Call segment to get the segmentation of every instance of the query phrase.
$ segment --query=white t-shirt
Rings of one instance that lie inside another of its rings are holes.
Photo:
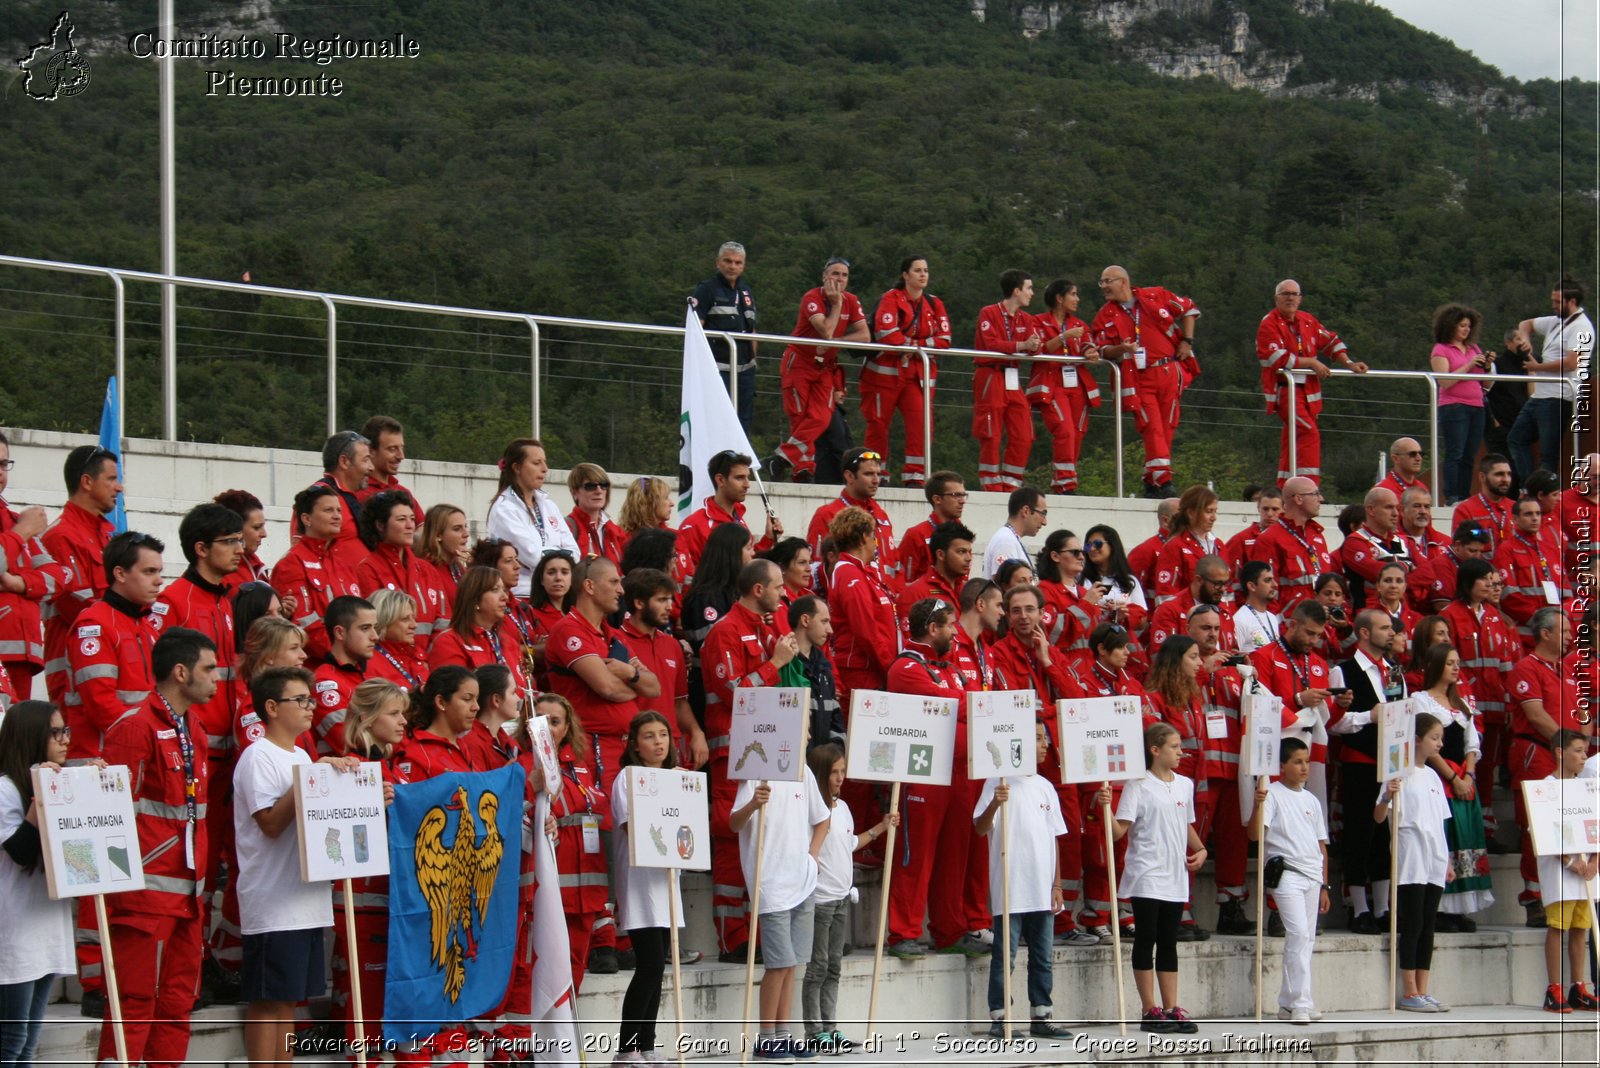
[[[1415,704],[1413,709],[1418,713],[1426,712],[1439,720],[1448,729],[1452,724],[1462,726],[1464,734],[1465,753],[1481,755],[1481,738],[1471,715],[1454,708],[1441,705],[1426,691],[1420,691],[1412,695]]]
[[[983,577],[992,579],[1004,563],[1013,559],[1022,560],[1032,565],[1032,559],[1019,535],[1008,524],[1003,526],[992,535],[985,547],[983,561]]]
[[[1193,781],[1186,776],[1175,774],[1171,782],[1163,782],[1151,771],[1144,778],[1126,782],[1115,814],[1117,821],[1130,822],[1124,875],[1118,882],[1119,895],[1185,903],[1189,898],[1188,873],[1185,867],[1189,827],[1194,822]]]
[[[1233,617],[1233,628],[1239,650],[1246,654],[1275,642],[1281,631],[1281,620],[1278,614],[1270,611],[1258,612],[1248,604],[1240,607]]]
[[[267,737],[243,750],[234,771],[234,822],[239,871],[238,891],[242,931],[244,935],[332,926],[332,883],[301,881],[298,834],[293,821],[275,838],[269,838],[258,825],[253,815],[274,806],[280,797],[292,790],[295,765],[312,765],[312,759],[300,748],[283,749]]]
[[[34,981],[49,975],[74,973],[73,922],[74,902],[70,900],[51,901],[42,857],[38,869],[29,874],[0,849],[0,927],[8,933],[0,942],[0,984],[8,985]],[[25,823],[19,788],[9,777],[0,776],[0,844],[10,839]]]
[[[1567,352],[1582,349],[1592,356],[1595,328],[1586,313],[1580,310],[1570,323],[1564,323],[1564,317],[1556,315],[1538,317],[1533,320],[1533,329],[1545,339],[1539,361],[1543,364],[1558,362],[1566,357]],[[1544,398],[1573,400],[1573,394],[1563,375],[1551,374],[1534,375],[1531,398],[1538,399]],[[1588,339],[1587,345],[1579,341],[1582,336]],[[1576,375],[1576,368],[1566,374]]]
[[[1400,885],[1421,884],[1445,886],[1448,866],[1448,846],[1444,823],[1451,815],[1442,779],[1431,767],[1413,767],[1403,780],[1399,797],[1400,813],[1398,844],[1398,881]]]
[[[678,879],[678,870],[636,867],[631,863],[629,837],[630,826],[626,775],[618,774],[614,781],[611,793],[613,829],[613,866],[615,894],[618,907],[617,924],[624,931],[652,928],[667,928],[670,924],[669,878],[675,884]],[[684,914],[680,888],[679,899],[679,927],[683,926]]]
[[[859,840],[854,827],[853,816],[847,804],[837,802],[830,808],[829,829],[818,855],[815,897],[817,905],[831,903],[847,897],[853,884],[853,855]]]
[[[1013,915],[1031,912],[1049,912],[1052,908],[1052,893],[1057,871],[1057,838],[1068,833],[1061,811],[1056,788],[1041,775],[1006,778],[1011,793],[1003,815],[1009,830],[1008,862],[1010,867],[1009,908]],[[1003,814],[998,810],[988,838],[989,856],[989,897],[992,915],[1001,915],[1002,889],[1001,831]],[[993,799],[999,779],[986,779],[973,813],[974,822],[986,810]]]
[[[806,767],[803,782],[768,782],[771,793],[766,809],[761,876],[760,914],[788,911],[806,901],[818,884],[818,864],[810,854],[813,827],[830,820],[830,811],[822,798],[811,770]],[[747,889],[754,895],[756,849],[759,811],[739,831],[741,864]],[[751,802],[757,783],[754,779],[740,782],[733,804],[735,811]]]
[[[1600,753],[1589,756],[1578,778],[1595,778],[1600,777]]]
[[[1536,858],[1540,885],[1540,899],[1546,906],[1563,901],[1581,901],[1588,897],[1586,884],[1563,863],[1571,854],[1561,855],[1541,855]],[[1557,781],[1557,775],[1546,776],[1545,781]]]
[[[1276,780],[1269,786],[1264,813],[1266,831],[1266,857],[1282,856],[1287,864],[1306,877],[1321,882],[1323,864],[1320,844],[1329,840],[1321,804],[1316,796],[1304,788],[1296,790]]]

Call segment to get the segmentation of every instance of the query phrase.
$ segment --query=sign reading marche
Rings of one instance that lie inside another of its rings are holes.
[[[1410,700],[1380,703],[1375,709],[1374,719],[1378,727],[1378,741],[1377,758],[1379,781],[1384,783],[1403,776],[1411,769],[1414,763],[1414,711]]]
[[[1145,774],[1141,701],[1136,695],[1092,698],[1057,701],[1059,748],[1061,753],[1063,781],[1070,783],[1090,783],[1136,779]]]
[[[294,788],[302,880],[308,882],[329,881],[389,874],[388,838],[381,764],[367,761],[350,773],[325,764],[296,765]]]
[[[1037,772],[1035,733],[1037,696],[1033,690],[972,692],[968,694],[968,760],[969,776],[974,779],[1031,775]]]
[[[1532,835],[1535,854],[1540,856],[1600,852],[1600,778],[1557,780],[1532,780],[1521,783],[1528,819],[1527,827]]]
[[[803,781],[809,716],[809,690],[805,688],[762,688],[735,689],[730,738],[730,761],[728,774],[729,780]]]
[[[711,864],[709,832],[709,790],[705,773],[631,766],[621,772],[627,779],[630,830],[629,839],[632,864],[640,867],[668,869],[709,870]]]
[[[41,767],[33,770],[35,795],[40,807],[39,829],[42,841],[48,890],[53,900],[141,890],[145,888],[128,767],[118,765],[102,769],[90,766],[66,767],[56,771]]]
[[[851,728],[848,739],[847,776],[852,779],[883,782],[908,782],[950,785],[953,764],[958,703],[956,698],[935,698],[870,690],[855,690],[852,694]]]

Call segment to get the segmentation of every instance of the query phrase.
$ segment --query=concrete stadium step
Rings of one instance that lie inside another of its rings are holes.
[[[1330,1016],[1317,1028],[1254,1024],[1254,939],[1221,937],[1180,947],[1180,999],[1213,1040],[1211,1054],[1229,1060],[1223,1034],[1309,1039],[1332,1060],[1515,1062],[1536,1061],[1594,1063],[1595,1021],[1572,1017],[1551,1018],[1536,1009],[1544,991],[1543,931],[1482,927],[1473,934],[1442,934],[1436,939],[1431,991],[1457,1011],[1435,1020],[1388,1012],[1387,939],[1330,932],[1318,940],[1314,973],[1316,998]],[[931,1053],[935,1034],[971,1039],[987,1028],[987,960],[937,954],[915,963],[885,958],[880,980],[877,1030],[888,1044],[879,1060],[915,1061],[910,1043]],[[710,961],[682,968],[685,1030],[697,1060],[738,1052],[745,968]],[[1053,950],[1055,1019],[1106,1039],[1114,1038],[1117,1004],[1111,946]],[[630,973],[588,977],[577,1007],[592,1064],[604,1064],[614,1046],[616,1024]],[[189,1065],[233,1064],[242,1060],[242,1008],[209,1008],[196,1015]],[[52,1005],[39,1056],[40,1063],[92,1063],[98,1028],[77,1016],[75,1005]],[[841,1026],[854,1041],[863,1038],[872,970],[871,952],[859,949],[844,960],[839,996]],[[1184,1047],[1153,1047],[1129,1025],[1138,1046],[1050,1050],[1047,1060],[1005,1055],[1005,1063],[1067,1063],[1091,1060],[1137,1060],[1183,1054]],[[1281,941],[1268,939],[1264,952],[1263,1015],[1273,1019],[1281,973]],[[1026,1007],[1025,952],[1014,964],[1013,1003]],[[1128,1017],[1137,1017],[1137,1003],[1124,944],[1124,979]],[[661,1012],[661,1035],[673,1032],[670,974]],[[1478,1045],[1458,1047],[1458,1057],[1420,1044],[1467,1040]],[[1260,1061],[1250,1049],[1238,1049],[1240,1060]],[[907,1052],[898,1052],[897,1036],[906,1036]],[[296,1063],[320,1063],[320,1058],[301,1058]]]

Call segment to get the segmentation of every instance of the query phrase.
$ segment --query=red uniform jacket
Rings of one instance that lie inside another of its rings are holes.
[[[838,559],[830,584],[830,607],[834,633],[831,644],[831,656],[836,668],[871,672],[882,680],[897,653],[899,627],[895,610],[887,590],[873,568],[864,565],[854,556],[845,553]]]
[[[339,755],[347,751],[344,733],[350,700],[356,688],[366,677],[366,664],[358,661],[350,664],[338,664],[329,657],[314,668],[314,694],[317,700],[313,721],[313,728],[319,755]]]
[[[108,586],[103,563],[103,549],[114,533],[112,525],[103,516],[95,515],[68,500],[57,520],[46,529],[39,539],[52,560],[64,569],[54,595],[40,604],[44,633],[45,674],[50,701],[61,705],[70,687],[67,660],[67,649],[73,626],[80,612],[101,598]]]
[[[873,339],[888,346],[933,349],[951,348],[951,325],[943,303],[938,297],[926,293],[914,303],[900,287],[885,292],[875,312],[872,327]],[[914,352],[887,351],[869,356],[863,367],[863,374],[873,374],[919,382],[922,377],[920,361]],[[933,385],[937,378],[937,362],[930,356],[928,385]]]
[[[1032,364],[1026,393],[1031,404],[1039,408],[1076,392],[1086,407],[1100,407],[1101,397],[1096,379],[1086,365],[1039,361]],[[1063,323],[1047,313],[1034,317],[1036,331],[1046,339],[1060,338],[1063,344],[1061,354],[1081,356],[1089,339],[1088,323],[1070,314]],[[1081,327],[1085,332],[1076,338],[1066,338],[1066,332]]]
[[[1420,613],[1427,614],[1439,611],[1456,596],[1457,576],[1460,561],[1452,547],[1447,549],[1412,570],[1407,579],[1407,599],[1409,604]]]
[[[1195,603],[1191,590],[1186,589],[1178,597],[1165,603],[1152,614],[1149,635],[1152,654],[1171,636],[1187,634],[1188,616]],[[1237,650],[1238,646],[1231,615],[1219,608],[1219,618],[1221,622],[1220,648],[1230,651]]]
[[[416,646],[425,653],[436,634],[448,628],[453,607],[453,591],[446,591],[439,582],[441,571],[410,551],[385,543],[365,555],[356,570],[356,579],[361,595],[367,598],[382,588],[407,593],[416,603]]]
[[[741,602],[735,602],[728,612],[712,626],[701,651],[701,667],[706,695],[705,732],[712,762],[727,759],[730,741],[733,692],[738,687],[769,687],[778,685],[779,669],[771,660],[773,648],[782,633],[775,622],[750,610]]]
[[[1481,492],[1465,499],[1455,506],[1452,516],[1452,530],[1467,520],[1474,520],[1492,534],[1492,540],[1489,549],[1492,554],[1510,536],[1514,528],[1512,517],[1515,501],[1509,496],[1492,501]]]
[[[1400,535],[1406,541],[1406,547],[1415,568],[1441,554],[1451,543],[1450,538],[1430,526],[1425,528],[1421,534],[1412,534],[1403,530]]]
[[[347,568],[328,543],[302,538],[297,540],[273,569],[271,582],[280,598],[292,596],[296,599],[296,622],[306,633],[305,651],[309,660],[317,660],[327,656],[329,641],[323,622],[327,607],[338,596],[360,596],[360,590],[355,568]]]
[[[1056,701],[1079,696],[1079,687],[1064,655],[1053,654],[1048,668],[1039,663],[1031,646],[1024,645],[1013,631],[992,645],[988,655],[994,666],[996,680],[994,688],[1004,690],[1034,689],[1039,699],[1042,718],[1048,723],[1053,745]]]
[[[378,642],[373,656],[367,663],[367,678],[381,678],[392,682],[407,691],[420,690],[426,681],[431,669],[427,659],[418,649],[416,645],[403,645]]]
[[[514,739],[503,730],[492,733],[481,721],[475,720],[468,732],[458,738],[458,744],[474,767],[480,770],[500,768],[518,760],[520,755],[519,748]]]
[[[1201,700],[1198,696],[1187,705],[1179,707],[1171,704],[1156,691],[1150,689],[1145,696],[1147,709],[1146,726],[1160,721],[1172,726],[1180,736],[1183,754],[1177,772],[1194,780],[1196,793],[1206,790],[1210,779],[1205,773],[1205,757],[1204,752],[1206,725],[1206,717]]]
[[[469,772],[493,770],[475,765],[467,752],[463,750],[455,739],[448,739],[424,729],[409,730],[397,745],[389,760],[393,781],[397,784],[415,783],[450,772]]]
[[[848,507],[859,507],[869,512],[874,519],[877,550],[872,566],[882,577],[886,585],[892,590],[902,589],[905,580],[895,546],[893,525],[887,514],[874,497],[861,502],[842,493],[838,498],[821,506],[814,512],[807,531],[807,541],[811,547],[814,558],[819,560],[823,558],[821,543],[828,534],[828,527],[833,518]]]
[[[1287,319],[1275,309],[1261,319],[1257,335],[1257,354],[1261,367],[1261,383],[1268,413],[1278,412],[1280,407],[1279,394],[1287,390],[1278,372],[1295,368],[1314,358],[1329,362],[1347,353],[1347,346],[1339,337],[1307,312],[1297,311],[1292,319]],[[1321,412],[1322,405],[1320,379],[1313,376],[1296,381],[1297,395],[1302,397],[1313,417]]]
[[[184,917],[199,921],[204,865],[206,855],[208,767],[199,725],[191,714],[175,719],[161,695],[152,694],[116,721],[106,733],[102,755],[108,764],[128,767],[146,890],[107,895],[107,904],[113,913]],[[193,819],[188,812],[191,800],[194,806]]]
[[[736,522],[748,527],[745,520],[746,508],[742,503],[736,504],[731,514],[724,510],[713,495],[705,499],[702,507],[686,517],[679,527],[676,543],[676,555],[679,579],[685,583],[690,582],[711,531],[724,523]],[[755,544],[756,553],[772,548],[772,540],[764,537]]]
[[[1100,622],[1101,612],[1099,606],[1084,600],[1082,588],[1048,580],[1037,583],[1044,597],[1040,623],[1048,638],[1070,665],[1090,656],[1089,637]]]
[[[1549,555],[1544,545],[1528,539],[1513,529],[1494,554],[1493,563],[1502,575],[1504,586],[1499,607],[1501,612],[1513,622],[1522,640],[1523,651],[1531,653],[1535,642],[1529,623],[1535,611],[1552,603],[1546,596],[1545,583],[1550,583],[1555,595],[1555,604],[1558,608],[1568,593],[1565,573],[1560,558]]]
[[[238,717],[235,701],[236,693],[230,683],[235,678],[238,659],[231,586],[208,583],[192,565],[183,576],[163,589],[158,602],[167,605],[165,626],[195,629],[206,635],[216,644],[219,685],[215,697],[209,702],[191,707],[191,715],[199,721],[204,732],[210,759],[225,762],[235,750],[234,727]]]
[[[564,908],[568,914],[586,914],[603,912],[608,899],[607,860],[603,846],[592,853],[584,848],[583,824],[587,816],[597,819],[600,829],[610,829],[610,799],[599,789],[594,771],[587,761],[571,759],[571,747],[563,747],[561,791],[552,799],[551,809],[558,828],[556,856]]]
[[[885,688],[891,693],[950,698],[957,700],[955,748],[952,776],[965,777],[968,769],[967,760],[968,737],[965,681],[959,669],[948,659],[939,660],[927,644],[913,642],[903,649],[889,669]]]
[[[1564,565],[1569,574],[1576,574],[1580,569],[1579,555],[1586,549],[1600,542],[1600,531],[1596,530],[1596,503],[1589,501],[1577,488],[1569,488],[1559,496],[1557,509],[1558,521],[1564,540],[1565,554]]]
[[[1380,482],[1376,484],[1374,488],[1385,488],[1394,493],[1398,502],[1406,490],[1414,488],[1426,490],[1430,487],[1420,479],[1406,479],[1391,469]]]
[[[928,542],[939,523],[937,514],[930,514],[929,518],[908,528],[901,540],[897,550],[901,579],[908,584],[918,580],[932,568],[932,562]]]
[[[578,545],[581,558],[604,557],[620,565],[623,551],[629,536],[616,523],[602,513],[600,520],[593,520],[580,509],[575,508],[567,517],[567,525]]]
[[[1382,569],[1391,563],[1398,563],[1409,572],[1416,566],[1410,555],[1411,541],[1397,532],[1386,539],[1364,525],[1357,529],[1340,545],[1340,556],[1344,570],[1351,583],[1351,611],[1358,611],[1375,601],[1375,584]]]
[[[1127,555],[1130,569],[1134,577],[1138,579],[1149,602],[1154,603],[1157,578],[1157,562],[1161,551],[1168,539],[1168,535],[1157,533],[1134,547]]]
[[[22,593],[0,592],[0,660],[27,662],[36,668],[44,666],[45,658],[41,606],[51,601],[73,578],[70,568],[53,560],[39,536],[25,540],[14,531],[19,516],[0,498],[0,570],[21,577],[26,585]]]
[[[1283,703],[1281,726],[1286,729],[1294,726],[1301,708],[1296,699],[1298,694],[1308,689],[1327,689],[1329,674],[1326,660],[1313,652],[1303,656],[1291,655],[1281,636],[1278,641],[1256,650],[1249,656],[1261,686],[1281,699]],[[1326,762],[1326,746],[1313,743],[1311,760]]]
[[[404,487],[395,477],[383,482],[376,474],[368,476],[364,486],[356,495],[357,501],[363,505],[374,496],[381,492],[390,491],[404,492],[411,498],[416,528],[420,532],[425,521],[425,512],[415,493]]]
[[[1316,579],[1333,568],[1321,525],[1309,519],[1303,528],[1297,527],[1287,518],[1280,516],[1277,522],[1257,539],[1250,558],[1271,563],[1278,585],[1279,597],[1271,606],[1274,611],[1285,615],[1301,601],[1313,596]]]
[[[936,570],[931,570],[916,581],[907,586],[898,601],[897,609],[901,630],[902,644],[909,640],[909,619],[911,608],[919,601],[930,598],[940,599],[950,606],[953,616],[960,616],[959,595],[963,581],[953,584],[942,574]]]
[[[1207,718],[1203,739],[1205,762],[1204,774],[1209,778],[1236,781],[1242,742],[1241,713],[1243,681],[1236,668],[1222,667],[1213,673],[1202,667],[1198,679],[1202,689],[1203,710]],[[1219,718],[1226,730],[1222,736],[1212,737],[1211,722]]]
[[[1209,545],[1193,532],[1187,530],[1171,537],[1163,546],[1156,561],[1156,581],[1154,602],[1156,606],[1190,588],[1197,562],[1206,555],[1221,555],[1226,547],[1212,536]]]
[[[103,736],[115,721],[144,703],[155,686],[150,654],[167,614],[167,605],[159,603],[148,609],[136,606],[109,589],[104,598],[79,614],[66,650],[72,686],[63,703],[64,716],[74,729],[68,752],[69,760],[83,760],[100,756]]]
[[[1134,287],[1132,291],[1134,308],[1130,312],[1114,301],[1108,301],[1100,307],[1091,325],[1091,336],[1098,347],[1136,343],[1146,349],[1147,371],[1135,370],[1132,354],[1127,357],[1124,373],[1122,405],[1124,410],[1134,410],[1133,394],[1147,373],[1174,358],[1182,332],[1182,319],[1201,314],[1191,300],[1159,287]],[[1199,374],[1198,362],[1191,358],[1183,363],[1183,385],[1185,389]]]
[[[977,323],[973,348],[999,354],[1003,357],[979,357],[974,360],[976,366],[998,369],[1020,369],[1020,361],[1018,357],[1026,352],[1026,342],[1036,334],[1034,317],[1024,310],[1007,313],[1002,302],[987,306],[980,311]]]
[[[1520,644],[1512,627],[1493,606],[1483,604],[1480,618],[1462,601],[1452,601],[1441,612],[1449,628],[1452,642],[1461,658],[1461,676],[1469,683],[1476,698],[1478,711],[1488,722],[1504,723],[1506,714],[1506,677],[1520,657]]]

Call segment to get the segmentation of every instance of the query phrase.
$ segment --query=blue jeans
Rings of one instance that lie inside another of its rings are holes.
[[[1438,414],[1442,453],[1442,487],[1447,505],[1457,503],[1472,493],[1474,462],[1483,436],[1485,424],[1485,407],[1456,403],[1441,405]]]
[[[37,1049],[42,1020],[56,976],[49,975],[34,981],[0,986],[0,1068],[29,1068]]]
[[[1563,435],[1567,432],[1567,403],[1559,398],[1531,398],[1521,409],[1508,435],[1508,444],[1515,473],[1519,480],[1524,479],[1535,470],[1531,449],[1534,439],[1539,441],[1542,467],[1560,475],[1562,466],[1561,456]]]
[[[756,368],[752,367],[738,372],[738,392],[736,408],[739,421],[747,437],[751,432],[751,426],[754,415],[754,405],[756,385]],[[728,371],[719,368],[719,374],[726,390],[728,384]]]
[[[1015,961],[1019,939],[1025,940],[1028,950],[1028,993],[1030,1008],[1050,1007],[1053,984],[1053,915],[1050,911],[1025,912],[1010,915],[1010,941],[1011,961]],[[1006,1008],[1009,976],[1002,976],[1002,917],[996,914],[993,919],[994,946],[989,976],[988,1003],[991,1012],[1002,1011]]]

